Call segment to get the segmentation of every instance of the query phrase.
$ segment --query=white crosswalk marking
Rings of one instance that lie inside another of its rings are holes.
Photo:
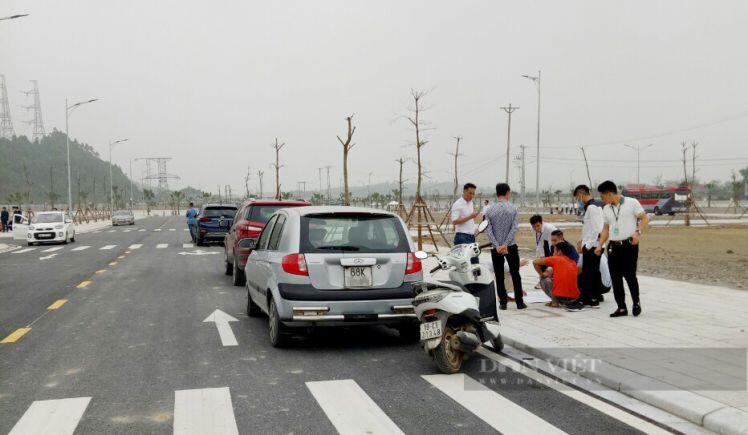
[[[26,248],[14,251],[11,253],[16,254],[23,253],[32,251],[36,249],[37,248],[31,247],[27,248]]]
[[[551,424],[464,374],[455,374],[453,375],[421,375],[427,381],[492,427],[503,434],[530,434],[534,433],[553,434],[566,434]]]
[[[159,249],[167,248],[168,246],[168,244],[164,243],[160,244],[157,244],[156,248]]]
[[[71,251],[80,251],[85,250],[90,248],[92,246],[84,245],[83,246],[79,246],[75,248],[71,249]]]
[[[36,401],[32,403],[10,432],[9,435],[20,435],[43,434],[56,435],[73,434],[92,397],[78,397],[53,400]]]
[[[181,246],[183,246],[183,248],[192,248],[194,245],[191,243],[185,243]]]
[[[125,233],[127,233],[132,231],[132,229],[126,229],[122,231]]]
[[[138,232],[144,232],[147,230],[145,229],[139,229]]]
[[[114,233],[118,230],[113,229],[108,231],[110,233]]]
[[[170,228],[169,231],[176,231],[176,229],[172,228]]]
[[[212,388],[175,391],[174,418],[173,423],[175,435],[206,434],[223,435],[239,434],[234,415],[229,387],[222,388]]]
[[[56,246],[58,247],[53,247],[40,251],[43,252],[54,252],[63,249],[63,247],[61,246]]]
[[[153,230],[156,232],[159,232],[163,230],[159,228],[157,228]]]
[[[110,250],[117,246],[118,245],[106,245],[98,249],[102,250]]]
[[[306,385],[332,424],[340,434],[404,434],[397,426],[381,409],[360,387],[353,379],[342,380],[311,382],[306,382]]]
[[[190,229],[187,228],[183,229],[183,231],[190,231],[188,230]]]
[[[129,246],[128,249],[133,250],[134,250],[138,249],[142,247],[142,244],[133,244]]]

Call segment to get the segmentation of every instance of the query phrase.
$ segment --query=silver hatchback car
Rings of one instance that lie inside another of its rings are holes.
[[[335,326],[359,324],[384,324],[398,329],[402,337],[408,340],[418,340],[419,330],[412,304],[413,294],[411,282],[423,280],[421,261],[414,254],[415,249],[405,224],[397,215],[376,209],[345,207],[298,207],[278,210],[268,222],[253,246],[245,268],[248,297],[247,315],[256,317],[266,313],[269,319],[269,333],[271,344],[276,347],[284,346],[294,328],[321,325]]]

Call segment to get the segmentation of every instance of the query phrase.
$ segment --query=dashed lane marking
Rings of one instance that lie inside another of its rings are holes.
[[[117,246],[118,245],[106,245],[98,249],[102,250],[110,250]]]
[[[112,261],[114,262],[110,262],[109,265],[110,266],[115,266],[117,265],[117,261]]]
[[[168,229],[168,231],[175,231],[177,230],[173,228],[169,228],[171,229]]]
[[[125,255],[121,255],[116,258],[120,259],[125,259],[126,257]]]
[[[139,229],[138,232],[144,232],[147,230],[145,229]]]
[[[68,301],[69,300],[63,299],[61,299],[56,301],[48,307],[47,306],[47,310],[54,310],[58,309]]]
[[[159,249],[163,249],[168,247],[168,244],[164,243],[160,244],[157,244],[156,248]]]
[[[37,248],[31,247],[27,248],[26,248],[18,250],[11,252],[14,254],[24,253],[27,252],[33,251]]]
[[[58,247],[53,247],[40,251],[43,252],[54,252],[63,249],[63,247],[61,246],[56,246]]]
[[[16,342],[27,333],[32,329],[30,327],[26,327],[24,328],[19,328],[17,329],[12,333],[3,339],[0,343],[12,343]]]
[[[152,231],[159,232],[163,230],[161,228],[157,228]]]
[[[102,269],[98,270],[94,273],[97,274],[101,274],[107,271],[105,270],[107,269]]]
[[[86,288],[93,282],[89,280],[84,280],[86,281],[83,281],[76,286],[78,288]]]
[[[134,250],[138,249],[142,247],[142,244],[133,244],[129,246],[128,249],[133,250]]]
[[[79,246],[75,248],[71,249],[71,251],[80,251],[85,250],[90,248],[92,246],[83,245],[85,246]]]

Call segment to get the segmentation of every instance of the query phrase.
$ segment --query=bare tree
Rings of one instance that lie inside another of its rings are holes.
[[[264,171],[258,170],[259,190],[259,198],[262,199],[263,197],[263,181]]]
[[[421,195],[421,191],[423,171],[421,156],[421,148],[429,142],[421,137],[421,130],[425,128],[426,123],[421,118],[421,112],[424,110],[421,105],[422,103],[422,98],[428,94],[428,91],[411,89],[411,95],[415,105],[410,109],[411,115],[406,117],[415,130],[417,155],[417,168],[418,172],[416,186],[415,198],[416,202],[419,202]]]
[[[350,196],[348,180],[348,154],[355,144],[351,143],[353,135],[356,129],[356,127],[352,125],[353,114],[347,117],[346,116],[347,126],[347,133],[345,141],[339,135],[337,138],[343,147],[343,181],[344,179],[343,205],[348,206],[350,205]]]
[[[456,200],[458,191],[458,157],[463,155],[459,153],[459,148],[462,137],[458,136],[452,138],[456,139],[456,144],[454,153],[449,153],[449,155],[453,156],[454,160],[454,178],[453,195],[452,199],[453,203]]]
[[[275,164],[274,164],[276,176],[276,193],[275,197],[278,201],[282,199],[281,186],[279,178],[279,170],[283,165],[279,165],[279,152],[285,145],[285,143],[279,144],[277,137],[272,145],[275,150]]]
[[[247,172],[244,179],[246,192],[246,198],[249,198],[250,194],[249,183],[250,177],[251,175],[250,168],[248,165],[247,170]]]
[[[405,159],[401,157],[395,161],[399,163],[399,171],[398,188],[397,193],[398,203],[401,204],[403,203],[403,185],[406,180],[403,179],[403,166]]]

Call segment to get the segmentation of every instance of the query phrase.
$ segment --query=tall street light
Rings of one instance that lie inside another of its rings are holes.
[[[114,209],[113,184],[112,164],[112,149],[114,145],[120,143],[128,141],[128,139],[120,139],[115,141],[109,140],[109,164],[110,186],[110,215],[113,215]]]
[[[537,126],[536,163],[536,206],[540,206],[540,187],[539,179],[540,169],[539,171],[540,163],[540,155],[539,151],[540,145],[540,120],[541,98],[541,71],[539,70],[536,76],[526,75],[522,75],[522,77],[529,79],[536,85],[538,97],[537,108]]]
[[[645,146],[642,149],[642,147],[638,145],[634,146],[626,144],[624,144],[624,146],[636,151],[637,165],[637,184],[640,184],[640,152],[653,146],[653,144],[649,144]]]
[[[69,117],[72,112],[78,107],[85,104],[94,102],[99,100],[97,99],[92,99],[85,101],[79,102],[72,105],[68,105],[68,101],[66,97],[65,102],[66,109],[65,120],[66,145],[67,161],[67,170],[68,192],[68,213],[72,215],[72,200],[71,177],[70,153],[69,132]]]

